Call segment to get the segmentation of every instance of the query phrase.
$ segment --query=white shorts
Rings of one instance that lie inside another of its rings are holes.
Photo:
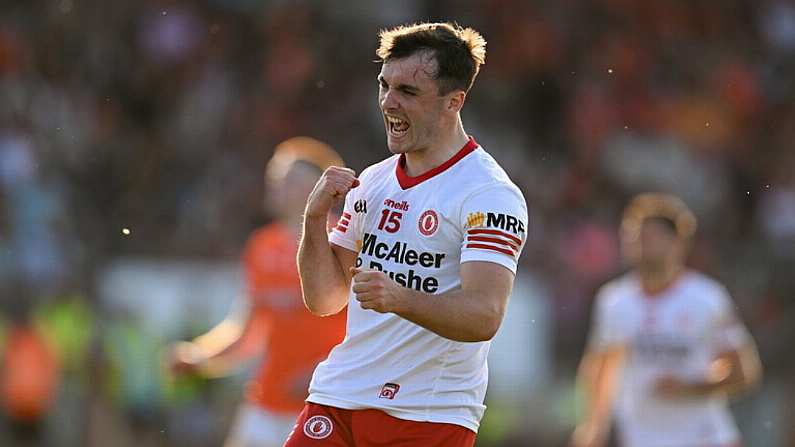
[[[288,416],[278,413],[274,413],[250,403],[243,403],[238,410],[230,432],[223,447],[282,447],[285,441],[295,425],[297,414]]]

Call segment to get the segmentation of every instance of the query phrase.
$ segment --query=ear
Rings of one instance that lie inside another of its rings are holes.
[[[450,112],[457,113],[461,110],[465,102],[466,97],[466,93],[461,90],[456,90],[449,93],[446,103],[446,107]]]

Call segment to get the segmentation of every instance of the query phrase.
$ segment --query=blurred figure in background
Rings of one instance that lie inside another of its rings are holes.
[[[10,439],[0,438],[4,445],[9,441],[16,446],[40,445],[45,442],[47,433],[45,427],[48,414],[52,410],[58,390],[60,379],[60,370],[55,349],[49,343],[42,331],[35,325],[32,312],[33,306],[30,294],[25,292],[26,287],[19,286],[5,292],[10,292],[8,315],[10,320],[4,334],[2,346],[2,362],[0,366],[0,393],[1,405],[6,424],[10,431]]]
[[[580,367],[579,380],[587,395],[585,415],[573,436],[573,445],[577,447],[605,446],[610,428],[614,402],[621,444],[626,447],[680,447],[709,446],[732,447],[740,445],[740,435],[732,419],[727,403],[727,396],[747,389],[760,380],[761,367],[755,344],[743,325],[735,315],[734,306],[725,288],[714,280],[684,266],[689,244],[696,228],[696,218],[679,198],[661,194],[642,194],[633,200],[625,212],[622,224],[622,241],[627,259],[635,270],[603,286],[597,297],[593,326],[587,351]]]
[[[274,218],[272,222],[254,232],[248,241],[243,253],[248,299],[248,310],[243,318],[228,318],[207,333],[190,342],[177,343],[171,351],[171,369],[178,374],[193,371],[214,376],[227,373],[230,367],[261,353],[266,357],[249,387],[226,442],[226,447],[258,447],[281,446],[294,425],[297,414],[303,407],[312,371],[318,362],[326,357],[330,349],[344,338],[346,319],[344,313],[322,318],[311,315],[302,302],[299,278],[295,262],[302,215],[306,199],[322,172],[329,166],[343,166],[341,158],[330,146],[308,137],[298,137],[287,140],[276,147],[273,158],[268,162],[265,173],[266,207]]]

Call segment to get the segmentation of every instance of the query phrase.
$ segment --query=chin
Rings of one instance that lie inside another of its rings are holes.
[[[392,142],[388,139],[387,144],[389,151],[394,154],[402,154],[410,151],[411,147],[405,142],[400,143]]]

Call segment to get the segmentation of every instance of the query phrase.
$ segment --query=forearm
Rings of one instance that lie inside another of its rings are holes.
[[[305,306],[315,315],[328,315],[338,313],[346,305],[349,286],[349,280],[332,249],[329,243],[326,227],[326,221],[325,217],[305,217],[303,231],[298,253],[298,267]]]
[[[584,414],[579,423],[575,432],[575,441],[574,445],[601,446],[606,443],[612,416],[613,404],[620,370],[623,360],[624,350],[620,347],[614,347],[605,351],[594,353],[586,353],[578,374],[577,382],[584,395]]]
[[[472,291],[456,290],[436,295],[427,294],[410,289],[404,288],[403,292],[405,296],[395,313],[402,317],[431,331],[445,338],[462,342],[476,342],[489,340],[494,336],[501,322],[502,316],[502,311],[496,303],[498,300],[485,300],[481,291]]]
[[[729,374],[718,379],[706,380],[689,384],[688,389],[690,395],[697,397],[704,397],[716,394],[732,395],[741,393],[751,388],[758,382],[758,378],[747,376],[737,365],[733,365],[732,370]]]
[[[578,425],[578,429],[588,433],[592,443],[596,443],[596,445],[602,445],[607,439],[612,417],[612,400],[602,393],[598,393],[589,394],[586,398],[586,407],[584,416]]]
[[[576,428],[576,435],[584,440],[587,438],[588,442],[582,442],[582,444],[592,446],[603,445],[607,438],[612,416],[611,406],[603,393],[599,393],[596,389],[585,390],[584,403],[585,408]]]
[[[215,357],[229,356],[238,350],[246,329],[236,322],[226,319],[206,333],[195,338],[192,342],[201,349],[204,356],[209,359]]]
[[[700,382],[692,383],[688,386],[691,395],[700,396],[707,396],[715,394],[733,395],[744,392],[756,385],[761,380],[762,368],[754,345],[749,345],[739,350],[722,355],[713,363],[711,372],[706,380]]]

